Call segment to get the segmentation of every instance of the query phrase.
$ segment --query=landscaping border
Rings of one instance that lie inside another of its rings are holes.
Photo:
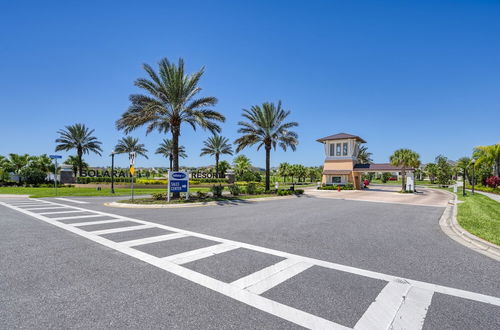
[[[444,233],[457,242],[473,250],[498,261],[500,261],[500,247],[474,235],[461,227],[457,220],[458,206],[458,199],[456,194],[451,192],[447,191],[453,197],[449,202],[439,221],[439,224]]]

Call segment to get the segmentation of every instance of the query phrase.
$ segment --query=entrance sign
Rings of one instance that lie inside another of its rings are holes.
[[[188,199],[189,195],[189,173],[187,172],[179,172],[169,171],[168,179],[168,183],[167,200],[170,201],[170,193],[173,192],[185,192],[186,194],[186,199]]]

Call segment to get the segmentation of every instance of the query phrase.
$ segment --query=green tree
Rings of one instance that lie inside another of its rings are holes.
[[[114,149],[116,153],[121,154],[135,152],[135,153],[144,157],[148,159],[147,155],[145,154],[149,151],[145,148],[145,145],[140,143],[138,138],[134,138],[129,136],[126,136],[118,141],[118,142]]]
[[[498,144],[487,146],[479,146],[475,148],[474,153],[474,157],[476,160],[475,166],[480,166],[483,164],[487,164],[493,167],[495,176],[500,176],[500,143],[496,143]]]
[[[283,182],[286,183],[286,177],[289,176],[290,170],[290,164],[286,162],[282,162],[284,163],[280,163],[278,169],[277,174],[283,177]]]
[[[30,161],[29,164],[30,167],[38,168],[39,169],[45,173],[54,172],[54,164],[52,160],[45,154],[38,156],[32,156]]]
[[[452,175],[452,166],[448,163],[448,159],[444,156],[443,155],[439,155],[435,158],[436,168],[437,170],[436,177],[438,184],[443,185],[447,185],[450,183]]]
[[[420,165],[419,154],[415,152],[410,149],[406,149],[402,148],[395,151],[390,157],[390,162],[393,166],[397,166],[401,167],[402,179],[402,190],[406,192],[406,172],[408,168],[415,168]]]
[[[184,62],[182,58],[178,60],[178,64],[172,63],[165,58],[159,62],[158,74],[150,65],[144,64],[143,67],[148,75],[148,79],[142,78],[136,80],[134,85],[146,91],[148,95],[138,94],[129,95],[131,104],[128,109],[116,123],[117,128],[127,133],[143,125],[147,125],[146,134],[156,130],[162,133],[170,132],[172,136],[172,149],[173,171],[179,171],[179,140],[182,123],[189,124],[194,130],[197,126],[209,130],[213,133],[220,133],[220,128],[215,122],[224,122],[225,118],[222,114],[208,108],[215,106],[217,99],[212,96],[196,98],[201,89],[198,85],[204,71],[204,67],[193,74],[186,74],[184,68]],[[174,193],[174,197],[178,197],[180,193]]]
[[[251,171],[251,167],[252,165],[250,159],[244,155],[237,155],[233,160],[233,165],[236,177],[240,177],[244,175],[245,172]]]
[[[437,175],[437,168],[436,164],[432,163],[428,163],[424,168],[424,170],[429,179],[431,183],[434,183],[436,179]]]
[[[216,134],[213,135],[203,142],[205,146],[201,150],[200,156],[208,155],[215,156],[215,172],[218,177],[220,173],[219,168],[219,159],[221,154],[233,155],[233,151],[229,142],[229,139]]]
[[[64,164],[73,166],[72,167],[72,170],[75,177],[77,176],[78,170],[80,168],[84,169],[88,168],[88,164],[84,161],[82,159],[81,163],[77,156],[69,156],[64,162]]]
[[[9,159],[8,161],[6,170],[9,172],[14,172],[18,177],[18,183],[22,183],[22,175],[21,170],[28,165],[31,159],[31,156],[27,154],[22,155],[13,153],[9,153]]]
[[[294,152],[298,143],[298,135],[289,129],[298,126],[298,122],[284,122],[290,114],[290,111],[282,109],[281,101],[279,101],[277,106],[273,103],[267,102],[262,104],[262,106],[253,106],[248,110],[243,108],[243,117],[249,121],[241,121],[238,123],[241,127],[237,132],[243,135],[235,141],[237,145],[236,153],[244,149],[244,148],[258,144],[257,150],[264,146],[266,156],[266,163],[265,186],[266,191],[270,189],[270,155],[271,149],[275,150],[277,145],[286,151],[289,146]]]
[[[371,159],[372,154],[370,151],[369,153],[366,146],[361,146],[359,149],[358,155],[357,158],[358,163],[365,164],[372,163],[373,161],[372,157]]]
[[[459,173],[463,175],[464,183],[466,179],[467,180],[470,182],[469,169],[471,165],[471,159],[468,157],[460,157],[462,158],[458,159],[456,164],[455,165],[456,170],[457,168],[457,173]]]
[[[102,143],[93,135],[94,131],[89,129],[83,124],[76,124],[74,125],[66,126],[65,129],[58,131],[59,137],[56,141],[57,145],[55,151],[68,151],[74,149],[77,151],[77,155],[79,165],[78,170],[79,175],[81,175],[83,168],[83,154],[95,153],[101,155],[102,150],[101,145]]]
[[[171,172],[173,169],[173,156],[174,152],[173,141],[170,139],[163,139],[162,143],[160,145],[156,150],[155,154],[159,154],[169,159],[169,168]],[[185,147],[181,145],[182,146],[178,146],[178,156],[182,158],[187,158],[187,155],[185,151]]]

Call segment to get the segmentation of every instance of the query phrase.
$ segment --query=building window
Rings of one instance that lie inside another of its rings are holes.
[[[341,156],[341,143],[337,143],[336,148],[336,154],[337,156]]]
[[[341,177],[339,176],[332,176],[332,183],[341,183]]]
[[[343,143],[343,156],[347,156],[348,152],[348,145],[347,143]]]
[[[331,144],[329,145],[330,147],[330,156],[335,156],[335,144]]]

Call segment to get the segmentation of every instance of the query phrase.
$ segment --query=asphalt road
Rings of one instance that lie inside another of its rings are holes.
[[[275,250],[298,256],[311,263],[283,282],[268,286],[259,296],[313,316],[348,327],[355,327],[387,285],[386,275],[453,288],[457,294],[433,293],[431,303],[427,307],[423,329],[498,329],[500,325],[500,306],[467,298],[456,289],[500,298],[500,264],[451,240],[441,230],[437,222],[445,208],[423,206],[312,198],[305,197],[285,200],[177,209],[118,209],[102,206],[110,198],[70,198],[86,204],[50,199],[43,200],[65,205],[69,208],[32,210],[24,212],[0,205],[0,328],[142,328],[217,329],[228,328],[257,329],[299,328],[297,322],[287,313],[277,315],[267,310],[231,297],[222,289],[209,289],[208,283],[191,278],[191,274],[201,274],[227,284],[277,264],[283,264],[290,256],[276,255]],[[174,275],[177,268],[166,270],[89,239],[92,231],[117,231],[100,236],[118,243],[160,235],[170,235],[178,229],[206,235],[202,237],[184,237],[133,247],[138,251],[157,258],[171,258],[187,251],[211,248],[217,238],[230,240],[239,246],[218,254],[181,264],[189,276]],[[87,214],[93,217],[60,220],[64,225],[113,219],[92,213],[63,213],[72,207],[104,212],[169,227],[120,232],[120,226],[143,225],[128,221],[97,224],[83,227],[83,234],[74,233],[45,222],[27,213],[62,212],[41,217],[73,217],[77,214]],[[373,277],[362,275],[364,271],[377,272]],[[25,209],[38,207],[18,204],[17,208]],[[343,265],[355,268],[347,271],[338,270]],[[261,248],[274,249],[265,254]],[[369,328],[379,325],[371,322]],[[331,264],[320,266],[323,261]]]

